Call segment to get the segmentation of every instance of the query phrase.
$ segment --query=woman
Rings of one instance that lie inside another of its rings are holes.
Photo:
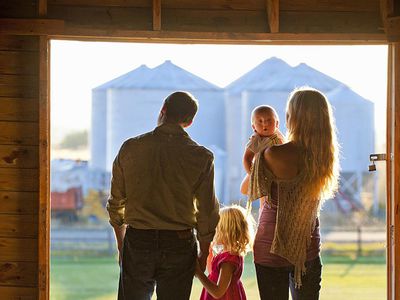
[[[330,104],[322,93],[314,89],[306,87],[294,90],[289,97],[286,112],[286,118],[288,133],[288,142],[284,144],[270,147],[256,157],[251,175],[249,189],[249,200],[252,201],[266,195],[267,199],[260,212],[259,222],[254,244],[254,258],[258,285],[261,299],[288,300],[289,286],[293,300],[311,300],[318,299],[321,279],[320,240],[318,215],[322,200],[331,197],[337,188],[338,176],[338,149],[334,121]]]

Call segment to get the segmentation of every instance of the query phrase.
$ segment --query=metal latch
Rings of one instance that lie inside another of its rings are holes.
[[[385,153],[382,153],[378,154],[370,154],[369,160],[373,163],[369,165],[369,171],[376,171],[376,168],[375,161],[386,161],[386,157],[387,157]]]

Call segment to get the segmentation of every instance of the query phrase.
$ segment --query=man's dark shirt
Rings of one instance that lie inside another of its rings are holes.
[[[199,241],[212,241],[219,218],[219,205],[214,193],[214,172],[213,155],[210,151],[194,142],[180,125],[167,123],[156,127],[155,130],[128,140],[124,143],[114,161],[113,166],[111,186],[111,193],[107,205],[111,224],[119,226],[126,224],[138,229],[151,229],[182,230],[196,227]]]

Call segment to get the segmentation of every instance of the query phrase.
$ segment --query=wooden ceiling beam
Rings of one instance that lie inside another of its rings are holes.
[[[387,38],[389,42],[400,42],[400,16],[395,16],[397,17],[388,17],[387,20],[386,24],[387,24],[386,30]]]
[[[248,33],[226,32],[203,32],[181,31],[171,31],[135,30],[107,27],[89,27],[82,25],[72,24],[59,19],[18,19],[0,18],[0,34],[19,35],[47,35],[52,38],[61,39],[132,41],[145,42],[200,43],[243,44],[387,44],[387,39],[385,33]]]
[[[153,0],[153,9],[152,7],[153,15],[153,30],[157,31],[161,30],[161,0]]]
[[[38,13],[40,17],[43,17],[47,15],[47,0],[38,0]]]
[[[265,0],[266,2],[266,6],[268,21],[269,26],[271,34],[272,33],[278,33],[279,31],[279,0]]]
[[[381,13],[382,21],[384,26],[384,30],[387,36],[387,40],[390,42],[399,42],[400,40],[400,16],[396,16],[395,13],[395,5],[394,0],[381,0],[380,5],[381,3]]]
[[[0,18],[0,34],[19,35],[52,35],[63,32],[65,23],[64,20],[50,19],[28,19],[6,18]]]
[[[189,43],[210,44],[227,44],[270,45],[295,45],[299,44],[310,45],[336,45],[340,44],[347,45],[380,44],[387,44],[386,37],[384,34],[297,34],[277,33],[273,34],[269,33],[241,33],[219,32],[195,32],[173,31],[146,31],[118,30],[110,31],[102,29],[70,28],[66,28],[63,34],[59,34],[55,36],[50,36],[50,38],[79,40],[122,41],[152,43],[174,43],[185,44]]]

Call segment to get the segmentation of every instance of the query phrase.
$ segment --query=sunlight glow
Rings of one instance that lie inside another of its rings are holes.
[[[51,108],[53,132],[52,141],[56,141],[68,131],[89,129],[90,123],[90,117],[91,89],[97,86],[134,69],[144,64],[152,68],[168,60],[182,68],[220,87],[224,87],[270,57],[278,57],[293,66],[304,63],[346,84],[357,93],[375,103],[376,114],[375,123],[378,132],[385,132],[385,123],[387,68],[387,46],[281,46],[247,45],[194,45],[119,43],[63,41],[52,40],[51,45]]]

